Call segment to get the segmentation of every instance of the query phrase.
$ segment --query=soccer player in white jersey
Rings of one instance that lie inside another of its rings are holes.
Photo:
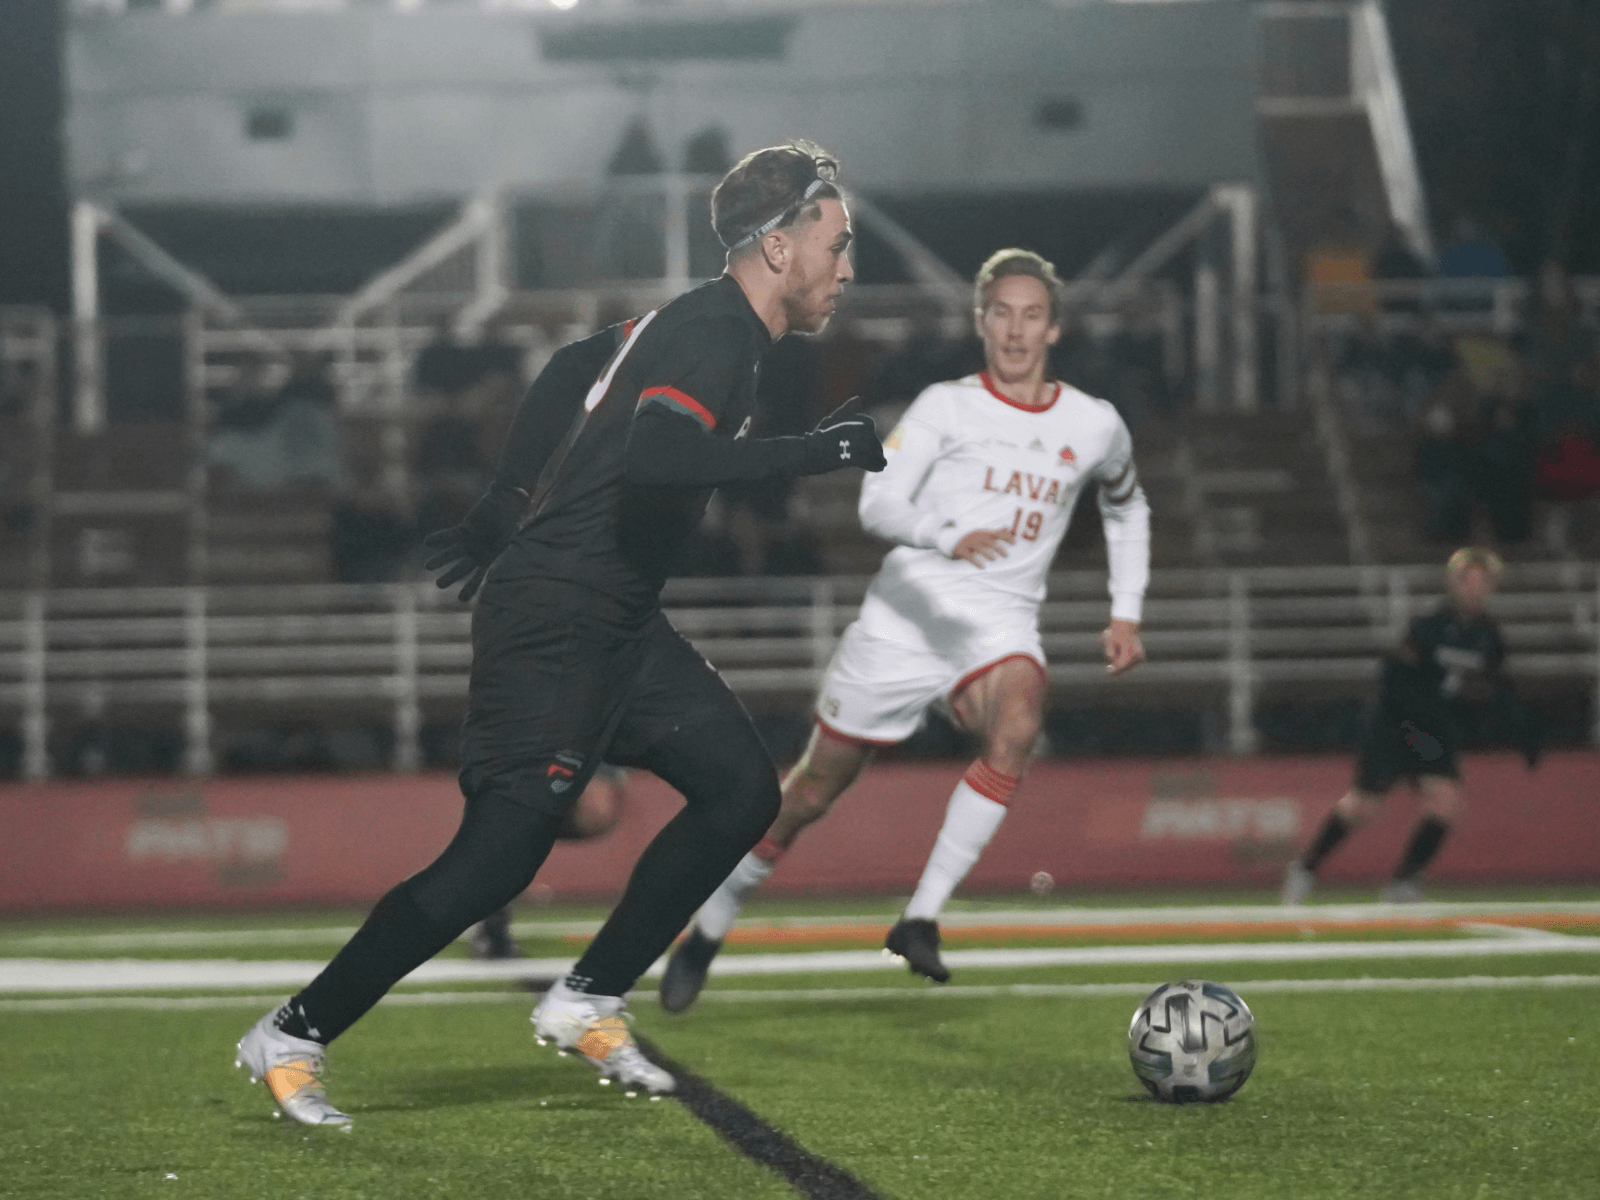
[[[1113,406],[1048,377],[1048,352],[1060,335],[1061,288],[1052,265],[1034,253],[1010,248],[994,254],[976,275],[975,319],[985,349],[986,371],[925,389],[887,440],[888,467],[863,483],[859,510],[865,529],[897,542],[869,587],[858,618],[844,633],[817,702],[815,727],[801,759],[783,781],[781,811],[765,837],[702,907],[671,957],[660,991],[663,1007],[678,1012],[692,1003],[740,909],[803,828],[821,818],[870,760],[876,747],[895,744],[913,733],[929,706],[942,703],[963,727],[981,736],[984,749],[952,794],[945,819],[915,894],[885,942],[913,971],[942,983],[950,977],[939,956],[938,915],[1002,821],[1038,738],[1048,683],[1037,621],[1049,569],[1082,486],[1097,481],[1109,558],[1111,618],[1101,640],[1108,672],[1119,675],[1143,660],[1139,626],[1149,564],[1149,513],[1134,467],[1130,434]]]

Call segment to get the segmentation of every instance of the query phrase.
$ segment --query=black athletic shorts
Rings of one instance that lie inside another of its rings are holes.
[[[1354,784],[1361,792],[1374,795],[1385,794],[1402,778],[1415,785],[1420,776],[1430,775],[1454,779],[1459,776],[1458,755],[1459,736],[1452,721],[1438,715],[1418,717],[1397,711],[1384,704],[1376,704],[1365,715],[1357,756]]]
[[[463,725],[461,787],[468,798],[492,791],[559,816],[570,808],[602,762],[648,768],[650,746],[678,729],[729,718],[747,723],[743,707],[714,669],[671,625],[659,609],[637,628],[610,624],[570,603],[510,608],[480,600],[472,620],[473,653],[467,714]]]

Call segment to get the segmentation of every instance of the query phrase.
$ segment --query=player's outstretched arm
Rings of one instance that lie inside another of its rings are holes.
[[[885,464],[881,445],[870,417],[855,417],[821,427],[805,435],[762,439],[716,437],[701,419],[660,406],[644,406],[634,418],[624,459],[624,475],[631,484],[717,487],[724,484],[764,479],[776,475],[820,474],[855,466],[877,472]]]

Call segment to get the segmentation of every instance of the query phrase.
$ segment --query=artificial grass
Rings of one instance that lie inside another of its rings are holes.
[[[255,1017],[255,1012],[6,1014],[0,1050],[0,1127],[5,1129],[0,1195],[23,1197],[215,1197],[230,1200],[397,1200],[408,1197],[537,1197],[541,1200],[618,1200],[793,1196],[780,1179],[732,1151],[675,1102],[625,1098],[614,1088],[601,1088],[591,1067],[536,1048],[523,1015],[496,1005],[419,1010],[380,1007],[337,1043],[329,1095],[357,1119],[351,1134],[273,1119],[270,1096],[231,1068],[233,1045]]]
[[[1249,979],[1595,975],[1592,951],[1546,952],[1501,957],[957,970],[955,984],[1153,982],[1196,975],[1239,985],[1259,1019],[1263,1049],[1255,1077],[1225,1105],[1173,1109],[1147,1098],[1128,1068],[1122,1039],[1137,997],[959,997],[901,971],[713,979],[702,1002],[676,1018],[654,1007],[650,980],[633,1002],[641,1031],[679,1061],[802,1143],[894,1200],[1001,1197],[1448,1198],[1516,1196],[1552,1200],[1600,1195],[1600,1169],[1590,1148],[1600,1104],[1600,1036],[1591,1031],[1594,987],[1252,995]],[[625,1100],[582,1065],[534,1048],[525,1017],[532,998],[504,992],[504,1003],[380,1006],[335,1046],[330,1094],[358,1119],[350,1136],[272,1120],[267,1093],[231,1070],[232,1048],[256,1010],[32,1012],[1,1006],[0,1197],[180,1196],[400,1200],[405,1197],[756,1198],[795,1195],[776,1175],[742,1158],[673,1101]],[[70,931],[307,928],[342,924],[343,913],[292,917],[72,922]],[[891,987],[886,998],[718,1001],[717,992]],[[0,941],[53,932],[33,922],[0,928]],[[218,957],[215,951],[140,950],[140,957]],[[308,948],[263,957],[316,957]]]
[[[1600,1172],[1591,1145],[1600,1101],[1600,1038],[1588,1029],[1593,993],[1554,989],[1472,993],[1263,995],[1254,1004],[1264,1047],[1255,1075],[1235,1099],[1219,1105],[1172,1107],[1149,1099],[1128,1069],[1123,1039],[1136,1000],[1015,998],[915,1003],[707,1005],[659,1036],[663,1045],[807,1145],[890,1195],[925,1200],[993,1195],[1011,1198],[1227,1196],[1234,1199],[1525,1196],[1553,1200],[1600,1195]]]
[[[1470,993],[1430,992],[1250,996],[1264,1047],[1255,1077],[1227,1104],[1177,1108],[1149,1100],[1128,1069],[1122,1038],[1136,998],[1021,998],[703,1004],[674,1019],[639,1003],[640,1029],[670,1054],[823,1157],[851,1171],[885,1197],[1262,1197],[1591,1197],[1600,1192],[1600,1172],[1590,1146],[1600,1099],[1600,1037],[1591,1030],[1592,990],[1546,988]],[[231,1070],[231,1047],[253,1012],[7,1014],[0,1049],[0,1125],[8,1130],[3,1195],[48,1197],[195,1196],[234,1198],[468,1196],[758,1198],[793,1194],[775,1175],[742,1159],[672,1101],[625,1100],[580,1064],[534,1049],[521,1011],[508,1005],[378,1009],[336,1045],[330,1094],[358,1119],[352,1135],[274,1121],[268,1096]]]

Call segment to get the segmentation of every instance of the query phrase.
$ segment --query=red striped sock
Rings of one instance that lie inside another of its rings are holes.
[[[1020,782],[1020,775],[1009,775],[994,767],[982,757],[973,762],[963,777],[965,783],[981,795],[1002,805],[1008,805],[1011,797]]]

